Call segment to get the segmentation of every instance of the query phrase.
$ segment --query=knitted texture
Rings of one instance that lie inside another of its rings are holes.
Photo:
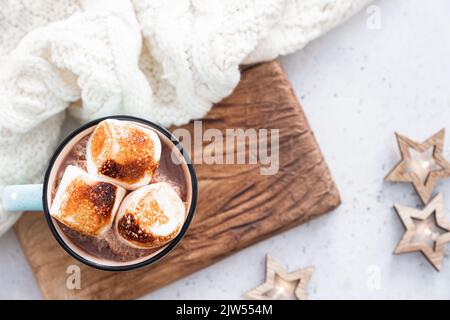
[[[309,42],[343,21],[367,4],[369,0],[154,0],[2,0],[0,6],[0,192],[7,184],[42,183],[42,175],[59,139],[60,128],[67,112],[82,122],[103,116],[115,114],[128,114],[148,119],[166,126],[182,124],[205,115],[214,103],[229,95],[240,79],[239,65],[265,61],[300,49]],[[0,202],[0,236],[12,225],[21,215],[2,211]]]

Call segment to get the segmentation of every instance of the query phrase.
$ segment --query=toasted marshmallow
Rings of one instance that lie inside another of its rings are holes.
[[[185,219],[185,207],[183,202],[170,184],[163,182],[149,185],[141,188],[127,195],[121,205],[117,214],[114,226],[118,239],[124,243],[136,248],[145,249],[158,247],[167,243],[176,237],[181,229]]]
[[[51,206],[50,215],[68,227],[84,235],[102,238],[111,227],[120,204],[127,191],[123,188],[107,182],[98,180],[79,168],[74,166],[68,166],[65,171]]]
[[[134,190],[150,183],[154,172],[159,165],[161,153],[161,142],[156,132],[128,121],[123,121],[111,119],[107,119],[98,124],[95,130],[88,140],[86,153],[87,169],[90,174],[97,175],[106,181],[119,185],[130,190]]]

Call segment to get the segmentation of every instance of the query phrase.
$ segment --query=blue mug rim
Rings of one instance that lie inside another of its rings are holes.
[[[185,235],[191,223],[196,209],[198,189],[198,182],[194,167],[187,153],[177,138],[169,131],[165,128],[151,121],[141,118],[125,115],[115,115],[113,116],[108,116],[96,119],[86,123],[73,131],[59,144],[50,161],[45,174],[43,186],[43,207],[47,223],[53,235],[61,247],[71,256],[84,264],[94,268],[106,271],[129,271],[139,269],[155,263],[164,257],[175,248]],[[182,228],[178,235],[161,251],[145,260],[133,264],[121,266],[111,266],[97,263],[85,258],[74,251],[62,238],[54,225],[53,219],[51,216],[47,201],[49,180],[54,164],[64,148],[69,142],[79,134],[87,129],[96,125],[106,119],[126,120],[140,123],[149,126],[168,137],[172,142],[180,151],[183,156],[189,171],[191,181],[192,191],[191,202],[187,216]]]

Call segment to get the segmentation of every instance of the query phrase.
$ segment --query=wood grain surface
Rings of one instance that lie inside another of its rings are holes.
[[[25,214],[16,226],[16,232],[45,298],[52,299],[120,299],[135,298],[199,270],[237,251],[282,231],[293,227],[331,210],[340,204],[339,195],[310,127],[279,62],[274,61],[249,68],[244,71],[239,85],[230,96],[215,106],[204,119],[203,128],[216,128],[222,131],[228,128],[280,129],[279,157],[279,172],[274,175],[261,175],[260,164],[220,165],[195,164],[199,181],[199,198],[197,210],[192,223],[184,239],[165,259],[154,265],[140,270],[122,273],[106,272],[87,267],[71,258],[56,242],[47,227],[42,214],[38,213]],[[68,290],[66,286],[69,265],[79,265],[81,269],[81,289]],[[192,123],[184,127],[192,131]],[[224,152],[238,152],[235,150],[224,150]]]

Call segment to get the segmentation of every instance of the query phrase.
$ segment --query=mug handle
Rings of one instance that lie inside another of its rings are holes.
[[[2,198],[3,202],[2,206],[5,211],[14,211],[18,212],[25,211],[43,211],[43,205],[42,201],[43,191],[43,184],[32,184],[30,185],[16,185],[6,186],[3,190],[3,196]]]

